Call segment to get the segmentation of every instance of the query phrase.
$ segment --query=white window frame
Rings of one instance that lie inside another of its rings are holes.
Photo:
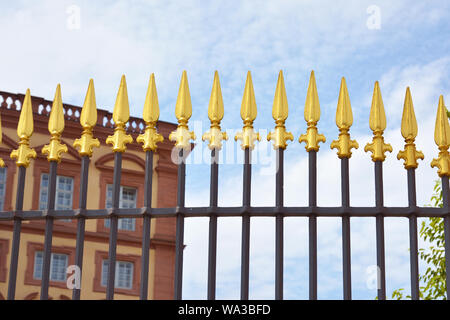
[[[69,210],[73,209],[73,205],[74,183],[74,177],[63,176],[57,175],[56,185],[55,204],[55,210]],[[39,210],[43,210],[47,209],[48,193],[48,183],[46,187],[43,186],[44,175],[45,177],[46,175],[48,180],[49,174],[47,173],[42,173],[41,176],[40,186],[39,199]],[[71,179],[71,190],[65,190],[57,189],[60,185],[62,179]],[[70,204],[66,205],[60,205],[58,202],[58,198],[62,195],[66,195],[70,193],[70,198],[69,200]],[[59,219],[58,221],[70,222],[72,219]]]
[[[126,189],[133,190],[135,195],[134,201],[131,205],[131,201],[129,201],[129,205],[125,207],[126,208],[136,208],[137,204],[137,192],[138,192],[137,188],[130,187],[124,186],[120,186],[119,208],[124,208],[124,206],[124,201],[125,203],[129,200],[124,199],[124,190]],[[136,229],[136,218],[118,218],[118,230],[135,231]],[[107,195],[112,192],[113,184],[106,184],[106,193],[105,208],[112,208],[112,195],[111,198]],[[104,226],[108,229],[110,226],[110,219],[104,219]],[[131,225],[131,228],[127,226],[127,225]]]
[[[69,257],[67,254],[59,253],[51,253],[50,273],[49,276],[50,281],[65,282],[67,279],[67,274],[66,272],[68,264]],[[40,280],[42,279],[43,257],[43,251],[35,251],[34,257],[33,276],[34,279]],[[56,266],[55,264],[57,260],[55,260],[56,255],[57,257],[63,256],[65,259],[63,270],[64,278],[62,279],[54,276],[59,274],[54,274],[54,273]],[[38,261],[38,255],[42,256],[39,259],[39,264],[37,263]]]
[[[116,261],[115,282],[115,288],[124,289],[133,289],[133,283],[134,263],[129,261]],[[109,261],[106,259],[102,259],[101,280],[101,286],[106,287],[107,285],[107,278],[108,274],[107,270]],[[127,269],[125,268],[129,268],[128,275],[120,273]],[[124,278],[125,276],[129,276],[129,278]],[[124,282],[128,284],[129,285],[124,285]]]

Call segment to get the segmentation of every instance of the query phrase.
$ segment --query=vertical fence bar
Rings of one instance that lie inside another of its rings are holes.
[[[351,252],[350,229],[350,218],[347,214],[342,217],[342,237],[343,259],[343,296],[345,300],[352,300],[351,279]],[[342,206],[344,210],[349,208],[350,204],[349,183],[349,158],[341,158],[341,182],[342,202]]]
[[[176,219],[176,252],[175,261],[174,298],[176,300],[182,300],[182,282],[183,268],[184,230],[184,217],[182,213],[178,211]],[[184,150],[180,148],[179,155],[181,161],[178,167],[177,207],[180,209],[184,208],[185,204],[185,169]]]
[[[207,294],[208,300],[215,300],[216,282],[216,270],[217,248],[217,216],[213,211],[210,216],[209,227],[209,236],[208,259],[208,289]],[[211,152],[211,160],[210,193],[210,206],[213,210],[217,207],[218,201],[218,171],[219,149],[213,149]]]
[[[317,300],[317,217],[313,213],[309,218],[309,300]],[[309,206],[313,208],[317,206],[317,152],[315,151],[308,152],[309,158]]]
[[[413,300],[419,300],[419,278],[418,255],[418,246],[417,223],[417,218],[415,214],[412,214],[409,218],[409,225],[410,247],[410,257],[411,279],[411,296]],[[415,172],[415,168],[407,168],[408,190],[408,200],[410,208],[416,208],[416,189]]]
[[[450,300],[450,241],[450,219],[449,215],[450,205],[450,196],[449,181],[449,177],[444,175],[441,179],[442,186],[443,202],[443,206],[446,211],[446,214],[444,218],[444,235],[445,257],[446,279],[446,294],[447,300]]]
[[[275,300],[283,300],[283,268],[284,252],[283,241],[284,233],[283,216],[280,212],[276,217],[276,227],[275,234],[276,232],[275,251],[276,258],[275,267]],[[281,209],[284,205],[284,185],[284,150],[281,148],[276,149],[276,206]]]
[[[116,212],[119,207],[120,195],[121,174],[122,162],[122,152],[114,152],[115,159],[114,164],[113,188],[112,201],[112,214],[110,218],[110,231],[109,242],[108,265],[108,276],[107,281],[106,300],[113,300],[114,298],[115,279],[116,259],[117,240],[118,226],[118,218]]]
[[[379,212],[376,217],[376,233],[377,255],[378,277],[378,289],[377,291],[379,300],[386,300],[385,273],[385,253],[384,230],[384,218],[382,212]],[[375,183],[376,203],[376,207],[381,211],[382,209],[384,205],[383,192],[382,161],[375,161]]]
[[[151,224],[151,218],[148,212],[152,205],[152,185],[153,163],[153,151],[146,151],[145,187],[144,194],[145,192],[144,205],[147,208],[143,218],[142,251],[141,271],[140,286],[140,300],[148,300],[148,287],[149,265],[150,242]]]
[[[43,263],[42,272],[40,300],[48,300],[49,278],[50,274],[51,258],[51,252],[53,232],[53,216],[47,216],[46,221],[44,241]],[[57,174],[56,176],[57,165],[57,161],[51,161],[50,164],[49,181],[48,194],[47,207],[48,213],[54,210],[55,206],[56,186],[56,182]]]
[[[7,297],[8,300],[14,300],[16,287],[17,274],[18,260],[20,245],[21,227],[22,221],[20,217],[14,217],[13,234],[11,256],[9,272],[8,290]],[[15,208],[16,212],[22,211],[23,207],[23,200],[25,181],[26,171],[26,167],[22,166],[18,166],[18,179]]]
[[[75,265],[79,267],[80,273],[80,284],[81,286],[82,273],[83,259],[84,247],[85,225],[85,218],[82,214],[78,219],[77,224],[76,248],[75,259]],[[80,193],[79,200],[79,207],[81,211],[85,210],[87,206],[87,198],[88,178],[90,159],[87,155],[82,157],[81,168]],[[74,287],[72,295],[72,300],[80,300],[81,288]]]
[[[241,300],[248,300],[249,296],[249,265],[250,243],[250,217],[248,212],[244,212],[242,219],[242,227],[241,270]],[[243,207],[249,207],[251,203],[251,151],[248,147],[244,150],[245,156],[243,171]]]

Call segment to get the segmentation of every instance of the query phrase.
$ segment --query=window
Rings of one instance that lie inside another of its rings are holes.
[[[120,261],[116,261],[115,285],[116,288],[128,289],[132,289],[133,279],[133,272],[134,264],[131,262]],[[107,286],[108,268],[108,260],[102,260],[102,267],[101,286]]]
[[[56,185],[55,208],[57,210],[72,210],[73,190],[73,178],[69,177],[61,176],[57,176]],[[44,211],[47,207],[49,179],[49,175],[45,173],[41,175],[40,195],[39,202],[39,209]],[[62,219],[59,221],[66,221],[70,222],[70,219]]]
[[[6,172],[7,168],[0,168],[0,211],[3,211],[4,207],[5,196],[6,178]]]
[[[61,176],[57,176],[56,187],[55,210],[68,210],[72,209],[73,187],[73,178]],[[44,211],[47,207],[48,193],[49,175],[45,173],[41,175],[40,200],[39,209]]]
[[[136,208],[137,190],[138,189],[127,187],[120,186],[120,190],[119,207],[122,208]],[[118,229],[122,230],[135,231],[135,218],[120,218],[118,222]],[[108,183],[106,191],[106,205],[105,203],[106,208],[112,208],[112,201],[113,185],[109,184]],[[110,220],[105,218],[104,223],[105,227],[110,228]]]
[[[51,253],[50,274],[50,281],[66,281],[66,271],[68,263],[68,255],[56,253]],[[35,254],[34,266],[33,279],[42,279],[43,259],[43,251],[36,251]]]

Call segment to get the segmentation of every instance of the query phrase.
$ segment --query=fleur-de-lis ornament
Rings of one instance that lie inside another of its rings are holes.
[[[375,82],[372,102],[369,121],[370,127],[374,134],[372,142],[367,144],[364,149],[365,152],[372,151],[372,157],[371,155],[373,161],[384,161],[386,157],[384,152],[392,152],[392,145],[384,143],[383,131],[385,130],[386,126],[386,119],[384,107],[378,81]]]
[[[350,158],[352,153],[351,152],[352,148],[358,149],[359,146],[356,140],[351,140],[350,137],[349,130],[353,122],[353,118],[349,95],[345,79],[346,78],[342,77],[341,82],[340,90],[336,114],[336,124],[340,131],[339,135],[338,140],[333,140],[330,146],[332,150],[334,148],[338,149],[337,154],[340,159],[346,158]]]
[[[150,79],[145,101],[144,106],[143,114],[143,118],[146,124],[145,132],[137,137],[136,141],[143,144],[143,151],[155,151],[157,148],[157,143],[162,142],[164,139],[162,135],[157,133],[156,124],[159,118],[160,113],[154,74],[152,72]]]
[[[208,110],[208,116],[211,122],[210,129],[209,131],[203,134],[202,139],[203,141],[208,140],[209,142],[208,146],[212,151],[213,149],[220,150],[222,147],[222,140],[227,140],[228,138],[227,133],[221,131],[220,123],[224,115],[224,107],[221,89],[220,85],[219,76],[217,71],[214,72],[214,78]]]
[[[60,83],[57,86],[55,95],[49,119],[48,128],[49,132],[51,136],[50,143],[42,148],[42,153],[47,155],[48,161],[55,161],[59,163],[62,158],[62,153],[67,153],[68,149],[66,145],[61,143],[61,135],[64,129],[64,117],[62,101]]]
[[[312,71],[310,77],[304,111],[304,118],[308,125],[306,134],[302,134],[299,138],[299,143],[305,142],[306,144],[305,149],[306,147],[307,152],[319,150],[319,142],[325,142],[326,140],[325,135],[319,134],[316,125],[320,118],[320,107],[316,83],[315,78],[314,71]]]
[[[251,75],[250,71],[248,71],[247,76],[241,108],[240,114],[244,124],[242,131],[237,133],[235,136],[235,141],[241,140],[241,147],[243,150],[248,149],[252,150],[254,147],[254,140],[260,141],[261,139],[259,133],[255,133],[253,126],[253,122],[257,115],[257,108],[256,104],[255,97]]]
[[[130,115],[128,96],[127,91],[126,80],[124,75],[122,75],[121,81],[117,96],[113,113],[113,119],[115,123],[114,135],[107,137],[106,142],[107,144],[111,144],[113,152],[126,152],[126,145],[133,142],[132,136],[126,133],[125,126],[129,119]]]
[[[268,141],[272,140],[274,149],[285,149],[287,145],[287,140],[293,141],[294,138],[291,132],[287,132],[285,126],[285,121],[288,116],[288,104],[286,92],[283,75],[282,71],[280,70],[277,83],[274,99],[272,111],[272,115],[276,125],[275,127],[275,131],[268,134],[267,139]]]
[[[27,89],[25,97],[23,103],[21,111],[17,128],[17,132],[19,139],[19,144],[18,149],[12,151],[10,155],[11,159],[16,160],[16,164],[18,167],[23,166],[25,168],[29,166],[31,157],[35,159],[37,155],[34,149],[30,148],[29,141],[32,135],[34,130],[33,121],[33,115],[31,99],[30,91],[31,90]]]
[[[439,101],[435,126],[434,140],[439,150],[438,158],[433,159],[431,163],[431,167],[438,167],[438,175],[441,177],[450,176],[450,157],[448,149],[450,145],[450,128],[443,96],[441,94]]]
[[[192,114],[192,107],[190,94],[186,71],[183,71],[178,94],[175,111],[175,115],[178,120],[178,126],[176,130],[170,133],[169,138],[170,141],[175,141],[175,147],[179,149],[186,149],[186,150],[190,148],[190,139],[195,140],[196,138],[194,131],[189,131],[188,122]]]
[[[397,160],[403,159],[405,169],[416,168],[418,167],[417,159],[424,159],[424,154],[420,151],[417,150],[414,142],[418,132],[417,122],[416,119],[411,95],[409,86],[406,91],[401,127],[401,133],[404,138],[406,143],[404,150],[399,152],[397,156]]]
[[[80,117],[80,123],[83,129],[82,133],[81,138],[75,140],[73,144],[74,148],[79,148],[79,153],[81,157],[86,156],[91,157],[93,153],[93,147],[100,147],[100,143],[98,139],[93,137],[93,129],[96,124],[97,120],[97,113],[95,93],[93,79],[90,79],[88,88],[83,106]]]

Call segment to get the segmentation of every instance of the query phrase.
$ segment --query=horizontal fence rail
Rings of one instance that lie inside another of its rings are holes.
[[[109,219],[110,224],[106,299],[114,299],[118,226],[118,218],[143,218],[141,266],[139,292],[140,300],[148,299],[151,219],[172,217],[176,219],[175,264],[173,299],[182,299],[183,254],[184,242],[184,219],[188,217],[209,217],[207,291],[207,299],[216,300],[217,242],[217,217],[241,217],[242,222],[240,299],[249,300],[250,240],[251,217],[275,217],[275,299],[283,300],[284,217],[307,217],[309,222],[309,299],[317,299],[317,217],[341,217],[342,223],[343,299],[352,300],[350,217],[374,217],[376,225],[376,256],[378,269],[378,299],[386,300],[385,244],[384,217],[403,217],[409,220],[411,292],[412,299],[419,300],[419,280],[417,218],[444,218],[446,270],[446,281],[450,284],[450,204],[449,189],[450,159],[448,150],[450,143],[450,129],[442,95],[439,100],[435,132],[435,141],[439,149],[439,156],[430,163],[437,168],[442,183],[443,207],[418,207],[416,203],[416,184],[415,171],[418,166],[417,160],[425,158],[416,148],[414,142],[418,130],[409,87],[406,92],[401,131],[405,141],[405,150],[398,153],[398,160],[403,159],[407,175],[408,207],[385,207],[383,199],[383,164],[386,152],[392,152],[392,147],[384,142],[383,133],[387,125],[379,84],[375,82],[370,118],[373,140],[365,146],[364,150],[373,154],[375,185],[375,207],[351,207],[349,176],[351,149],[359,147],[357,142],[350,139],[349,130],[353,120],[349,97],[344,77],[342,79],[336,115],[336,123],[340,131],[338,139],[331,143],[341,161],[341,207],[317,207],[317,159],[320,142],[325,142],[325,138],[316,127],[320,117],[320,109],[314,73],[311,74],[304,111],[308,131],[297,140],[305,143],[309,159],[309,206],[297,207],[286,207],[283,200],[284,170],[284,154],[288,140],[293,140],[293,136],[285,127],[288,111],[283,75],[281,71],[278,78],[272,114],[277,126],[266,138],[272,141],[276,154],[275,205],[270,207],[251,206],[251,157],[255,142],[262,139],[252,126],[256,116],[256,105],[250,71],[247,76],[241,110],[243,128],[234,138],[240,141],[244,154],[242,207],[218,207],[218,192],[219,158],[223,140],[228,140],[227,134],[221,131],[220,123],[224,114],[224,109],[218,73],[215,73],[208,113],[211,124],[210,130],[201,136],[211,149],[210,180],[210,203],[208,207],[185,207],[186,158],[191,150],[191,141],[196,139],[194,132],[189,131],[188,123],[192,110],[186,71],[182,75],[175,112],[179,127],[168,136],[176,149],[178,166],[176,208],[152,208],[152,173],[157,144],[165,139],[156,131],[156,124],[159,118],[159,109],[154,75],[151,76],[144,107],[143,120],[133,119],[137,124],[129,125],[129,108],[125,76],[122,77],[113,113],[114,133],[105,140],[111,145],[114,156],[112,207],[107,209],[86,209],[90,158],[100,143],[93,135],[93,129],[98,123],[93,80],[90,81],[83,108],[69,106],[73,116],[83,126],[81,137],[73,142],[81,157],[79,208],[70,210],[55,210],[56,171],[62,156],[67,150],[61,139],[69,108],[63,106],[59,84],[51,108],[44,106],[37,111],[32,108],[30,90],[22,97],[19,122],[17,128],[19,139],[18,149],[11,151],[11,158],[15,160],[18,170],[15,210],[0,212],[0,221],[13,221],[12,243],[7,298],[11,300],[15,298],[22,220],[44,220],[45,226],[42,276],[40,299],[48,299],[51,253],[54,221],[58,219],[77,219],[75,263],[82,272],[86,219]],[[26,170],[36,153],[29,143],[33,130],[33,113],[49,115],[50,143],[41,149],[49,161],[49,182],[47,207],[43,210],[23,210]],[[123,209],[119,207],[122,156],[133,139],[129,132],[140,132],[136,141],[142,144],[145,155],[145,170],[141,173],[144,184],[144,208]],[[71,299],[78,300],[81,296],[81,289],[75,288]],[[13,100],[13,107],[8,103],[8,110],[18,105]],[[447,286],[447,298],[450,292],[450,286]],[[7,107],[4,99],[2,108]]]

